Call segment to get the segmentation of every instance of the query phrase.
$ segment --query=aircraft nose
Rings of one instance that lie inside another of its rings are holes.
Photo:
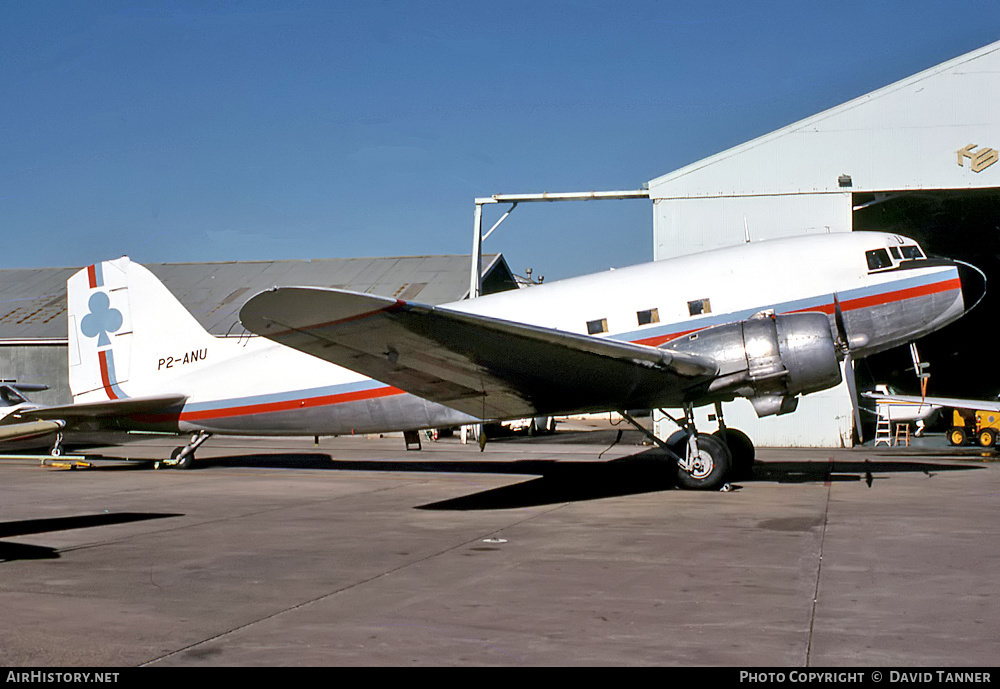
[[[961,285],[964,308],[965,312],[969,311],[974,307],[982,300],[986,293],[986,277],[984,272],[975,266],[963,261],[953,260],[958,269]]]

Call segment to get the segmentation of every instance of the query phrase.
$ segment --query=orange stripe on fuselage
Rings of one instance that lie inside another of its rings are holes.
[[[180,420],[192,421],[253,415],[327,406],[357,401],[382,398],[407,393],[397,388],[389,386],[380,388],[318,397],[207,410],[182,412]],[[877,304],[908,299],[961,288],[961,281],[956,279],[875,295],[848,300],[840,303],[845,311],[869,307]],[[682,332],[634,341],[639,344],[655,346],[706,328],[693,328]],[[799,310],[799,312],[822,312],[828,314],[834,313],[834,305],[830,303]],[[106,374],[106,366],[102,357],[102,374],[108,394],[113,396]],[[344,320],[351,320],[378,312],[373,311]],[[397,308],[400,303],[381,310]]]
[[[961,289],[961,282],[959,278],[890,292],[847,300],[841,302],[842,310],[847,311],[871,307],[879,304],[904,300],[942,292]],[[685,331],[634,341],[635,343],[651,346],[656,346],[707,328],[693,328]],[[830,315],[836,311],[833,302],[788,313],[811,312],[820,312]]]
[[[961,289],[961,282],[958,277],[950,280],[913,287],[885,294],[867,296],[840,302],[845,310],[851,310],[868,307],[891,301],[899,301],[942,292]]]
[[[288,400],[279,402],[256,404],[208,410],[181,412],[180,420],[192,421],[270,413],[318,407],[371,399],[376,399],[406,393],[402,390],[390,386],[381,388],[303,399]]]

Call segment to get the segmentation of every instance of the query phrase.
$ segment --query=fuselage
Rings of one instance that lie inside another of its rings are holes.
[[[856,358],[916,339],[960,317],[965,309],[958,270],[953,262],[926,258],[913,241],[893,234],[857,232],[783,239],[743,245],[604,272],[448,304],[440,307],[598,337],[669,347],[672,340],[719,324],[742,320],[758,313],[823,312],[835,333],[838,304]],[[334,435],[451,426],[479,420],[259,337],[223,338],[190,334],[187,326],[172,324],[163,309],[141,307],[149,300],[166,298],[130,272],[128,282],[131,321],[121,328],[134,338],[127,352],[114,343],[114,357],[102,354],[99,380],[74,393],[78,401],[181,391],[189,397],[181,410],[141,422],[175,430],[264,435]],[[115,369],[126,356],[125,375]]]

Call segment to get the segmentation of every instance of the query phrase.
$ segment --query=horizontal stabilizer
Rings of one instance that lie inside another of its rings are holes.
[[[28,439],[41,437],[59,432],[66,424],[55,420],[46,420],[44,421],[30,421],[5,425],[0,425],[0,441],[8,441]]]
[[[262,292],[243,305],[241,320],[250,331],[435,402],[484,419],[516,418],[534,415],[659,406],[684,400],[684,391],[715,376],[718,366],[709,357],[577,334],[448,309],[336,289],[285,287]]]
[[[33,419],[64,420],[68,422],[118,417],[134,414],[161,412],[174,408],[179,408],[187,399],[187,395],[169,394],[153,396],[45,407],[25,410],[16,413],[18,418]]]

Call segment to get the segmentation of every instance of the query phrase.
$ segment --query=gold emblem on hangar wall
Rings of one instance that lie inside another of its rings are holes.
[[[997,162],[999,155],[997,149],[987,148],[981,148],[977,150],[977,144],[970,144],[965,147],[957,151],[957,162],[960,167],[964,167],[964,160],[968,157],[972,171],[978,173]]]

